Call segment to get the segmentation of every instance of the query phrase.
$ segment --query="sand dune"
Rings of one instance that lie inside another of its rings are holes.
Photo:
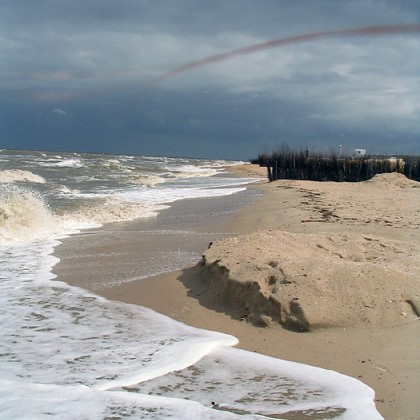
[[[416,244],[390,240],[374,236],[348,233],[335,234],[295,234],[279,230],[275,231],[262,231],[247,235],[217,241],[204,254],[200,280],[206,287],[205,293],[212,296],[215,309],[220,299],[224,308],[228,302],[232,307],[232,313],[243,319],[259,325],[275,322],[293,330],[304,331],[317,327],[339,327],[367,325],[392,326],[414,321],[418,316],[419,297],[420,249]]]

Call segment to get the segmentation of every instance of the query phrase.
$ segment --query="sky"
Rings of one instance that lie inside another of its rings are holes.
[[[0,5],[0,148],[110,153],[245,160],[276,150],[286,144],[291,148],[308,148],[313,151],[338,152],[340,145],[348,154],[355,148],[365,148],[369,153],[420,154],[420,31],[352,36],[339,35],[337,31],[375,26],[420,24],[420,2],[416,0],[121,0],[1,0]],[[336,30],[334,35],[288,43],[243,54],[223,54],[271,41]],[[216,56],[224,59],[207,63],[206,58]]]

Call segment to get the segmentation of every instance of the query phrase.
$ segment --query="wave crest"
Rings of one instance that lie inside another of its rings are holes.
[[[169,207],[165,205],[148,204],[131,202],[119,200],[115,198],[108,198],[93,205],[85,206],[73,211],[67,215],[62,216],[62,220],[65,222],[79,225],[84,224],[91,224],[102,225],[107,223],[129,221],[134,220],[138,218],[155,217],[159,211]]]
[[[55,219],[42,199],[33,192],[14,186],[0,187],[1,196],[0,201],[0,242],[20,242],[29,241],[40,237],[44,237],[57,230],[57,224]]]
[[[130,179],[134,184],[143,185],[149,188],[154,188],[156,185],[161,184],[165,182],[165,178],[162,177],[157,175],[145,174],[135,174],[137,175],[133,175]]]
[[[46,182],[44,178],[29,171],[16,169],[12,170],[6,170],[0,171],[0,183],[10,183],[22,181],[25,182],[42,183],[44,184]]]

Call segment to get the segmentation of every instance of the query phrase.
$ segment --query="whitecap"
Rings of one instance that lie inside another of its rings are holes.
[[[47,237],[58,230],[57,221],[46,205],[41,196],[31,191],[12,185],[8,187],[1,187],[0,210],[0,242],[19,242],[26,241],[41,237]]]
[[[40,176],[29,171],[16,169],[11,170],[6,170],[0,171],[0,183],[26,182],[38,183],[42,183],[42,184],[46,182],[44,178]]]

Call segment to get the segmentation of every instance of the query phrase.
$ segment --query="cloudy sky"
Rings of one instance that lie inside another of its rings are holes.
[[[244,159],[255,157],[259,152],[270,152],[284,144],[324,151],[337,150],[341,143],[347,151],[356,148],[364,148],[373,153],[420,153],[420,31],[377,35],[324,37],[265,49],[177,72],[171,71],[192,62],[269,41],[314,33],[372,26],[420,24],[420,1],[414,0],[99,0],[1,0],[0,5],[0,148],[105,152],[129,154]]]

